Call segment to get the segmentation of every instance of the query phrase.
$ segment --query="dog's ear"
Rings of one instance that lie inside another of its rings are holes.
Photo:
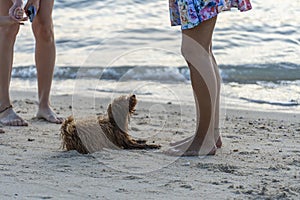
[[[113,119],[112,106],[110,103],[107,110],[107,112],[109,119]]]
[[[131,114],[135,111],[135,107],[137,103],[137,100],[135,95],[134,94],[130,96],[129,103],[129,113]]]

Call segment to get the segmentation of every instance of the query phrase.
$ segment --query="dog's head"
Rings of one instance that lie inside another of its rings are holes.
[[[128,125],[128,121],[131,114],[135,111],[135,107],[137,103],[137,100],[135,95],[134,94],[132,95],[127,95],[129,96],[124,95],[114,99],[112,103],[110,104],[109,105],[107,111],[109,119],[111,122],[115,122],[118,126],[118,127],[124,131],[127,131]]]

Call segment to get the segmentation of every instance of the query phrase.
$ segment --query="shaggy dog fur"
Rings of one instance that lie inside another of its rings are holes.
[[[146,144],[146,140],[137,140],[132,138],[128,133],[128,125],[131,114],[135,111],[135,107],[137,103],[136,95],[130,95],[128,96],[121,96],[118,98],[114,99],[112,103],[108,107],[107,112],[107,116],[98,116],[96,120],[96,126],[100,127],[95,129],[97,133],[93,130],[91,130],[93,133],[103,138],[103,134],[105,139],[105,140],[100,139],[102,143],[111,143],[111,146],[122,149],[156,149],[160,148],[160,145],[150,144]],[[78,131],[80,125],[83,129],[88,129],[90,123],[95,123],[95,120],[76,120],[76,122],[72,116],[69,116],[63,123],[61,127],[61,137],[63,141],[63,148],[67,150],[76,150],[80,153],[87,154],[97,150],[90,150],[87,146],[91,143],[95,142],[94,136],[86,137],[89,132],[82,131]],[[97,144],[95,145],[101,146],[101,144]],[[84,137],[85,141],[83,142]],[[101,136],[98,134],[102,134]]]

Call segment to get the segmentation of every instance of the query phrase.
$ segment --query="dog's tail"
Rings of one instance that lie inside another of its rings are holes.
[[[61,133],[60,135],[62,140],[62,148],[68,150],[76,150],[80,153],[87,154],[88,152],[88,151],[82,143],[81,140],[78,135],[74,118],[71,116],[69,116],[62,124],[60,129]]]

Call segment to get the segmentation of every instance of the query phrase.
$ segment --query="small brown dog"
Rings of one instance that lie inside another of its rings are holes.
[[[160,148],[160,145],[152,144],[146,144],[146,140],[136,140],[131,137],[128,133],[128,125],[131,114],[134,113],[137,102],[136,96],[132,95],[126,96],[125,95],[114,99],[112,103],[108,107],[107,112],[107,116],[100,116],[95,118],[91,118],[83,120],[76,120],[71,116],[66,119],[63,123],[61,127],[61,137],[63,141],[63,147],[67,150],[76,150],[80,153],[86,154],[101,150],[104,148],[119,149],[156,149]]]

